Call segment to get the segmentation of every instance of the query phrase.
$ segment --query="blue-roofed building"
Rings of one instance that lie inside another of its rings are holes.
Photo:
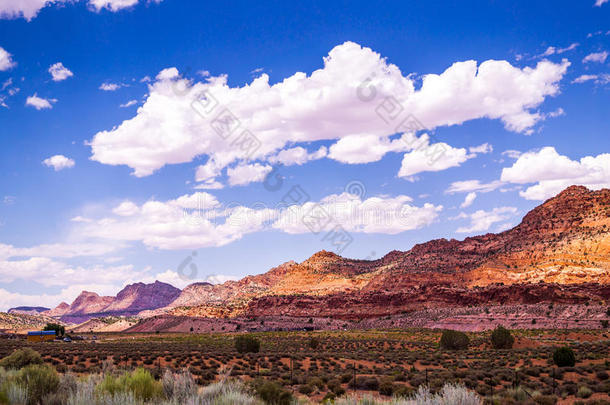
[[[27,333],[27,340],[30,341],[39,342],[46,341],[50,341],[54,340],[56,336],[56,332],[53,330],[49,331],[31,331]]]

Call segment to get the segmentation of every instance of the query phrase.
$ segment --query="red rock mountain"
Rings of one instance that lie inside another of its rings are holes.
[[[57,317],[64,321],[78,323],[94,317],[109,316],[133,316],[144,310],[152,310],[168,305],[179,296],[180,290],[166,283],[156,281],[150,284],[137,283],[129,285],[119,292],[116,297],[106,296],[100,296],[96,293],[84,291],[77,297],[71,305],[63,303],[56,308],[45,313],[45,314]]]
[[[408,251],[393,251],[378,260],[352,260],[324,251],[318,252],[302,263],[287,262],[265,273],[217,285],[195,282],[181,291],[167,284],[156,282],[148,285],[139,283],[128,286],[115,297],[101,297],[94,293],[84,292],[68,307],[64,305],[50,311],[63,320],[75,322],[106,315],[138,315],[145,317],[160,315],[185,317],[259,317],[264,316],[309,317],[321,316],[348,319],[362,319],[430,309],[497,304],[509,305],[532,304],[549,301],[577,305],[587,302],[607,302],[610,298],[610,190],[590,191],[582,186],[572,186],[530,211],[516,227],[498,234],[491,233],[459,240],[439,239],[416,245]]]
[[[525,303],[552,300],[578,303],[586,299],[608,300],[610,294],[610,190],[590,191],[582,186],[572,186],[528,213],[519,225],[502,233],[469,237],[462,241],[441,239],[417,245],[407,252],[393,251],[380,259],[371,261],[346,259],[330,252],[321,251],[302,263],[287,262],[263,274],[217,285],[199,283],[188,286],[175,301],[166,307],[145,315],[164,313],[183,316],[210,316],[214,317],[282,315],[291,316],[336,316],[353,318],[384,315],[429,307],[489,303]]]
[[[70,305],[65,302],[61,302],[58,306],[53,309],[44,312],[44,314],[53,317],[60,317],[66,313],[70,308]]]

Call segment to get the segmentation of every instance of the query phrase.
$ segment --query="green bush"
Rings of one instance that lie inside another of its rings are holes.
[[[277,405],[289,405],[293,402],[293,397],[290,391],[284,389],[276,383],[269,381],[264,381],[258,380],[254,382],[254,388],[257,395],[259,397],[268,404]]]
[[[555,364],[559,367],[573,367],[576,361],[574,351],[568,347],[562,347],[556,349],[553,355],[553,360]]]
[[[403,397],[407,397],[411,396],[414,392],[412,388],[408,387],[409,386],[400,385],[395,388],[394,393],[395,396],[400,398]]]
[[[28,405],[37,405],[44,399],[55,392],[58,388],[60,380],[56,371],[50,365],[31,364],[21,369],[17,377],[16,382],[27,390]]]
[[[592,390],[590,389],[586,386],[580,386],[576,395],[576,396],[580,398],[589,398],[592,394]]]
[[[26,366],[36,364],[42,364],[43,362],[42,358],[39,353],[31,349],[32,348],[25,348],[16,350],[10,355],[0,360],[0,367],[7,369],[20,369]]]
[[[491,341],[493,348],[498,349],[512,349],[514,342],[514,338],[509,330],[500,325],[498,325],[494,330],[491,335]]]
[[[554,405],[557,403],[558,399],[556,396],[552,395],[538,395],[534,397],[534,399],[535,403],[539,405]]]
[[[248,335],[241,335],[236,337],[234,342],[236,350],[240,353],[258,353],[260,350],[260,341],[256,338],[252,336]]]
[[[148,401],[152,399],[163,397],[163,389],[162,384],[154,379],[148,370],[139,368],[130,373],[125,373],[117,378],[110,374],[106,375],[104,379],[98,387],[99,391],[113,395],[124,393],[131,393],[137,400]]]
[[[440,341],[440,347],[444,349],[453,350],[461,350],[469,348],[470,341],[468,337],[465,333],[459,331],[451,330],[445,330],[442,334]]]
[[[351,380],[350,385],[353,388],[363,390],[375,391],[379,390],[379,380],[375,377],[370,377],[362,376],[356,378],[356,381]]]

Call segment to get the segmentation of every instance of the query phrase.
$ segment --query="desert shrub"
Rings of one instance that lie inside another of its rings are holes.
[[[343,389],[341,385],[341,381],[337,379],[332,379],[327,382],[327,386],[329,390],[330,390],[336,394],[341,390]]]
[[[42,358],[39,353],[28,347],[22,349],[18,349],[8,356],[0,360],[0,367],[7,369],[20,369],[26,366],[36,364],[42,364],[43,362]]]
[[[534,399],[535,403],[539,405],[554,405],[557,403],[558,399],[556,396],[552,395],[538,395],[534,397]]]
[[[577,397],[582,398],[589,398],[592,394],[592,390],[586,386],[580,386],[576,394]]]
[[[321,390],[322,389],[324,388],[325,384],[323,380],[321,378],[317,377],[310,377],[307,383],[312,386],[316,387]]]
[[[292,395],[289,391],[284,389],[276,383],[269,381],[256,380],[253,384],[257,396],[261,398],[265,403],[273,405],[288,405],[292,403],[293,399]]]
[[[608,380],[609,376],[607,371],[603,370],[601,370],[597,372],[596,375],[597,378],[602,381]]]
[[[162,376],[162,386],[166,397],[179,401],[180,403],[184,402],[197,392],[197,386],[190,372],[187,369],[180,373],[173,373],[167,369]]]
[[[440,347],[444,349],[451,350],[460,350],[467,349],[470,343],[468,336],[464,333],[459,331],[451,330],[445,330],[442,334],[440,341]]]
[[[219,404],[262,405],[261,401],[255,398],[241,382],[223,379],[223,380],[219,382],[213,383],[203,388],[199,396],[200,402],[199,400],[191,401],[188,403]]]
[[[383,382],[379,384],[379,393],[382,395],[391,396],[394,394],[395,384],[390,381],[383,381]]]
[[[309,346],[310,348],[315,350],[316,349],[319,347],[320,342],[318,338],[312,337],[309,341]]]
[[[106,375],[98,387],[98,390],[103,393],[107,393],[113,396],[117,394],[122,394],[126,393],[131,394],[138,400],[147,401],[156,398],[162,397],[163,393],[163,389],[162,384],[154,379],[148,370],[139,368],[130,373],[125,373],[118,377],[111,375]]]
[[[25,388],[15,383],[11,383],[6,385],[6,389],[5,394],[8,400],[7,404],[27,404],[28,392]]]
[[[17,384],[25,388],[27,392],[27,405],[38,405],[44,398],[57,391],[60,380],[56,371],[50,365],[32,364],[21,369],[16,379]]]
[[[514,338],[509,330],[500,325],[498,325],[494,330],[491,335],[491,340],[492,346],[496,349],[512,349],[514,342]]]
[[[234,342],[236,350],[240,353],[258,353],[260,350],[260,341],[253,336],[247,335],[240,335],[235,338]]]
[[[482,400],[476,393],[469,390],[460,385],[447,384],[436,394],[431,393],[427,387],[422,386],[416,391],[414,395],[404,398],[396,398],[389,404],[396,405],[415,405],[419,404],[432,405],[482,405]],[[346,398],[339,398],[333,403],[336,405],[372,405],[385,403],[370,397],[348,397]]]
[[[394,388],[394,396],[399,398],[404,397],[408,397],[412,395],[414,391],[413,389],[407,386],[401,385],[398,386]]]
[[[353,380],[350,382],[350,386],[356,389],[373,391],[377,391],[379,388],[379,380],[375,377],[369,377],[361,376],[356,378],[356,381]]]
[[[300,394],[309,395],[314,391],[314,389],[311,385],[305,384],[306,385],[301,385],[298,390]]]
[[[554,351],[553,358],[554,363],[559,367],[573,367],[576,363],[574,351],[568,347],[562,347],[558,348]]]
[[[60,376],[59,384],[56,391],[52,393],[45,396],[42,402],[42,405],[65,405],[69,397],[75,393],[78,387],[78,381],[74,375],[70,374],[65,374]]]

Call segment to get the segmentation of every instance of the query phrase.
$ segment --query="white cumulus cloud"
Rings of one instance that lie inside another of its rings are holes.
[[[73,73],[68,69],[60,62],[58,62],[50,66],[48,70],[52,77],[52,80],[57,82],[60,81],[66,80],[68,78],[73,76]]]
[[[228,169],[227,172],[229,184],[233,186],[242,186],[254,182],[261,182],[272,169],[272,167],[268,165],[262,165],[257,163],[255,164],[248,164],[240,165]]]
[[[604,63],[606,60],[608,56],[608,52],[607,51],[603,51],[601,52],[593,53],[589,54],[583,58],[583,63],[591,63],[589,62],[598,63]]]
[[[52,98],[47,99],[39,97],[36,93],[32,96],[29,96],[26,100],[25,106],[31,106],[38,110],[47,109],[51,109],[53,104],[57,102],[57,99],[50,99]]]
[[[329,152],[329,157],[348,162],[374,161],[386,151],[394,151],[389,136],[409,130],[400,126],[402,119],[388,120],[396,115],[384,101],[391,95],[399,104],[398,110],[412,114],[430,129],[441,126],[458,125],[466,121],[481,118],[500,119],[510,131],[526,132],[544,117],[535,109],[548,97],[559,93],[559,84],[570,62],[554,63],[542,60],[534,67],[518,68],[505,61],[469,61],[455,63],[442,73],[425,75],[420,89],[416,90],[413,80],[372,50],[351,42],[347,42],[332,49],[324,61],[324,67],[308,75],[299,72],[271,86],[267,74],[261,75],[243,87],[228,87],[226,76],[208,77],[199,82],[181,77],[175,68],[164,69],[150,87],[149,95],[134,117],[109,130],[97,133],[91,141],[92,159],[108,165],[128,165],[136,176],[148,176],[165,165],[191,162],[196,156],[206,156],[222,169],[237,161],[264,161],[290,146],[323,140],[337,140]],[[375,146],[370,153],[363,152],[358,137],[373,136]],[[247,134],[255,135],[257,148],[244,149],[242,141]]]
[[[466,208],[472,205],[477,196],[478,195],[474,192],[469,192],[466,196],[463,202],[460,206],[461,209]]]
[[[559,154],[554,147],[545,147],[539,150],[525,153],[511,166],[503,169],[501,177],[501,181],[520,184],[537,183],[520,192],[521,196],[529,200],[542,200],[552,197],[564,189],[572,185],[582,185],[595,190],[610,187],[610,154],[606,153],[595,156],[586,156],[578,160],[573,160],[566,156]]]
[[[610,83],[610,74],[584,74],[574,79],[572,82],[573,83],[581,84],[589,81],[593,81],[597,84],[606,84]]]
[[[286,166],[297,165],[302,165],[309,161],[316,160],[326,157],[328,153],[327,147],[321,147],[316,151],[311,153],[301,146],[290,148],[280,151],[277,155],[273,156],[269,159],[270,163],[279,163]]]
[[[62,155],[55,155],[48,158],[43,161],[43,164],[49,167],[53,167],[55,171],[59,171],[63,169],[70,168],[74,167],[75,161]]]
[[[55,3],[63,3],[65,0],[0,0],[0,18],[6,19],[21,18],[31,21],[38,13],[42,8]]]
[[[489,183],[483,183],[479,180],[467,180],[463,181],[457,181],[452,183],[446,192],[450,194],[456,193],[469,192],[473,192],[473,191],[486,193],[495,190],[503,185],[504,183],[500,181],[493,181]]]
[[[16,62],[12,59],[12,55],[4,49],[5,48],[0,47],[0,71],[5,71],[10,69],[15,66],[16,66]]]
[[[495,223],[505,221],[509,219],[517,213],[517,209],[514,207],[499,207],[489,211],[479,210],[471,214],[461,213],[456,219],[470,219],[470,225],[465,227],[460,227],[455,231],[459,233],[467,233],[487,231]]]
[[[89,5],[94,11],[98,12],[103,9],[106,9],[110,11],[115,12],[127,8],[132,7],[138,3],[138,0],[89,0]]]
[[[327,196],[318,202],[310,202],[300,205],[293,205],[282,211],[273,228],[282,230],[287,233],[294,234],[329,231],[339,226],[348,232],[394,234],[427,226],[437,220],[439,212],[444,208],[440,205],[436,206],[427,202],[421,207],[410,204],[413,199],[404,195],[393,197],[372,197],[364,200],[359,196],[346,193]],[[319,217],[323,219],[318,222]]]
[[[252,233],[274,230],[292,234],[300,234],[331,229],[339,225],[349,232],[394,234],[409,230],[419,229],[436,221],[443,206],[426,203],[422,206],[413,205],[411,197],[400,195],[395,197],[383,196],[371,197],[365,200],[356,195],[346,193],[328,196],[316,202],[308,201],[288,206],[282,203],[270,207],[259,203],[249,207],[236,203],[222,204],[210,193],[198,192],[167,201],[150,200],[140,205],[130,202],[124,202],[99,218],[75,223],[74,235],[82,239],[110,240],[114,242],[141,242],[147,247],[170,250],[223,246]],[[327,217],[317,230],[307,223],[313,209],[322,209]]]
[[[121,104],[120,105],[121,108],[127,108],[132,106],[136,104],[137,104],[137,100],[129,100],[128,102]]]
[[[108,82],[103,82],[99,87],[100,90],[107,91],[115,91],[124,86],[121,84],[112,83]]]
[[[404,154],[401,166],[397,176],[413,181],[415,175],[421,172],[432,171],[441,171],[453,167],[459,166],[464,162],[476,156],[474,153],[470,153],[464,148],[454,148],[447,144],[440,142],[430,144],[428,136],[424,134],[421,138],[425,143],[416,149]]]

